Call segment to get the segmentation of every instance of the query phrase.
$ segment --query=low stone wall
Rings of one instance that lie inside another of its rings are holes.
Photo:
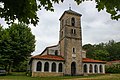
[[[55,73],[57,72],[32,72],[32,77],[41,77],[54,76],[63,76],[63,72]]]

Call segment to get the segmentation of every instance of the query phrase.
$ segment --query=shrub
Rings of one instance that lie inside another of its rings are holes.
[[[120,64],[114,64],[112,65],[107,65],[105,71],[106,69],[106,73],[120,73]]]

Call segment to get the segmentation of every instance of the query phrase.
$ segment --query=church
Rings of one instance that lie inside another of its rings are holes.
[[[32,72],[32,76],[35,77],[40,76],[38,77],[51,76],[55,76],[72,75],[81,75],[98,74],[105,74],[105,61],[96,60],[88,58],[86,58],[86,51],[82,50],[82,41],[81,18],[82,15],[70,9],[65,11],[64,12],[60,18],[59,20],[60,22],[59,40],[59,41],[57,45],[50,46],[45,48],[45,49],[41,54],[34,56],[32,56],[29,63],[30,67],[30,71]]]

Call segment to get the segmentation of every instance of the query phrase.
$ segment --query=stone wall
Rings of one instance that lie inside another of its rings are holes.
[[[63,72],[55,73],[57,72],[32,72],[32,77],[41,77],[54,76],[63,76]]]

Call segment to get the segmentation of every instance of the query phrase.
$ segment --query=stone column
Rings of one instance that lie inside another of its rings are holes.
[[[100,73],[100,66],[101,65],[97,64],[97,69],[98,67],[97,72],[98,73]]]
[[[49,63],[49,72],[51,72],[52,67],[52,63],[50,61]]]
[[[44,72],[44,63],[46,62],[41,61],[42,63],[42,68],[41,72]]]
[[[62,70],[63,74],[65,70],[64,66],[65,66],[63,62],[62,65]]]
[[[60,64],[56,63],[56,71],[58,74],[58,65]]]
[[[35,59],[32,63],[32,71],[35,72],[36,72],[37,61]]]
[[[91,65],[87,64],[87,72],[89,75],[89,66]]]
[[[102,73],[105,74],[105,64],[102,64]]]
[[[93,75],[95,72],[94,65],[96,64],[92,64],[92,71]]]

